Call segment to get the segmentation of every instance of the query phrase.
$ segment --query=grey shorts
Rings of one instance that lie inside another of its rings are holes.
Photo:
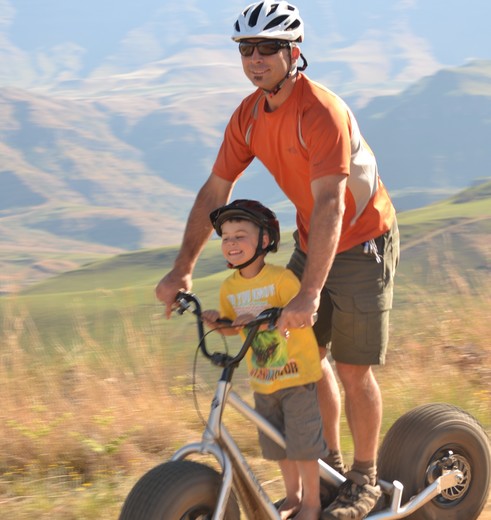
[[[367,254],[363,245],[356,246],[347,251],[337,254],[321,294],[321,300],[318,312],[318,320],[314,326],[314,330],[319,346],[330,348],[333,360],[344,363],[359,365],[371,365],[384,364],[389,334],[389,312],[392,307],[394,277],[399,258],[399,233],[396,221],[391,230],[375,239],[381,262],[377,262],[375,254]],[[287,266],[301,279],[306,260],[306,256],[297,245]]]
[[[271,394],[264,394],[254,393],[255,405],[257,412],[267,419],[278,431],[284,435],[286,444],[286,451],[263,433],[259,429],[259,441],[264,458],[270,460],[282,460],[286,458],[290,460],[316,460],[327,455],[328,451],[323,436],[322,423],[317,396],[317,387],[315,383],[279,390]]]

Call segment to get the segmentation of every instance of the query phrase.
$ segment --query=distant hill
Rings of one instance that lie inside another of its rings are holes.
[[[491,277],[491,251],[489,247],[489,237],[491,233],[491,177],[473,187],[463,191],[451,198],[425,207],[399,214],[402,253],[398,276],[402,279],[401,284],[409,290],[420,288],[469,293],[479,288],[481,277]],[[150,292],[157,282],[171,267],[178,250],[175,246],[151,250],[141,251],[119,255],[59,275],[24,290],[23,295],[35,295],[86,292],[106,290],[116,291],[148,286]],[[218,241],[211,240],[207,245],[197,265],[194,279],[204,279],[227,272]],[[292,245],[291,231],[284,230],[279,253],[269,256],[272,263],[285,264],[291,253]]]
[[[152,68],[159,88],[150,96],[124,90],[120,94],[115,88],[105,96],[79,98],[36,94],[15,88],[0,88],[0,239],[3,245],[0,257],[0,289],[5,292],[94,259],[122,252],[178,243],[196,192],[208,175],[229,116],[244,92],[236,88],[226,92],[209,88],[192,97],[188,86],[199,79],[199,71],[185,67],[185,77],[193,80],[182,90],[176,82],[183,75],[178,61],[168,61],[166,69]],[[486,157],[491,132],[491,62],[478,61],[459,68],[443,70],[419,82],[399,95],[376,98],[363,109],[355,111],[366,138],[376,153],[381,174],[399,210],[415,208],[443,198],[472,184],[474,178],[489,175]],[[294,226],[294,213],[262,166],[255,161],[237,185],[233,196],[261,198],[276,209],[284,226]]]
[[[376,153],[380,171],[399,209],[411,209],[439,199],[447,192],[467,186],[476,178],[491,173],[488,163],[489,141],[491,137],[491,62],[479,61],[458,68],[442,70],[420,81],[398,95],[374,99],[366,108],[360,111],[358,115],[366,138]]]

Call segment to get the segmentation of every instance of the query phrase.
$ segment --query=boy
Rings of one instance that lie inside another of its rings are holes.
[[[322,422],[318,405],[316,383],[321,377],[320,359],[316,341],[311,327],[291,329],[287,340],[276,329],[259,331],[246,358],[257,411],[271,422],[286,437],[286,452],[259,431],[259,438],[264,457],[271,460],[278,460],[285,484],[286,498],[279,508],[281,519],[318,520],[321,511],[318,460],[328,454],[322,431]],[[266,254],[277,250],[280,238],[279,224],[273,212],[255,200],[237,200],[212,212],[210,216],[212,224],[222,241],[222,252],[230,267],[237,270],[223,282],[220,292],[220,312],[213,310],[204,311],[202,317],[208,327],[217,328],[217,318],[232,319],[232,327],[219,329],[223,335],[236,334],[263,310],[272,307],[284,307],[298,292],[300,283],[295,275],[285,268],[264,263]]]

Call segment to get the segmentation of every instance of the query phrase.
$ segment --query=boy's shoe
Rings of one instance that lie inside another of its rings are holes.
[[[322,520],[362,520],[374,509],[382,493],[379,485],[371,485],[368,476],[354,471],[349,471],[346,475],[347,480],[340,486],[338,495],[334,501],[323,511],[321,516]]]

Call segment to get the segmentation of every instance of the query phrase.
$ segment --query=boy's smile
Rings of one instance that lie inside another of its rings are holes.
[[[247,261],[253,257],[257,249],[258,235],[258,227],[252,222],[245,220],[230,220],[222,223],[222,251],[227,261],[234,265],[239,265]]]

